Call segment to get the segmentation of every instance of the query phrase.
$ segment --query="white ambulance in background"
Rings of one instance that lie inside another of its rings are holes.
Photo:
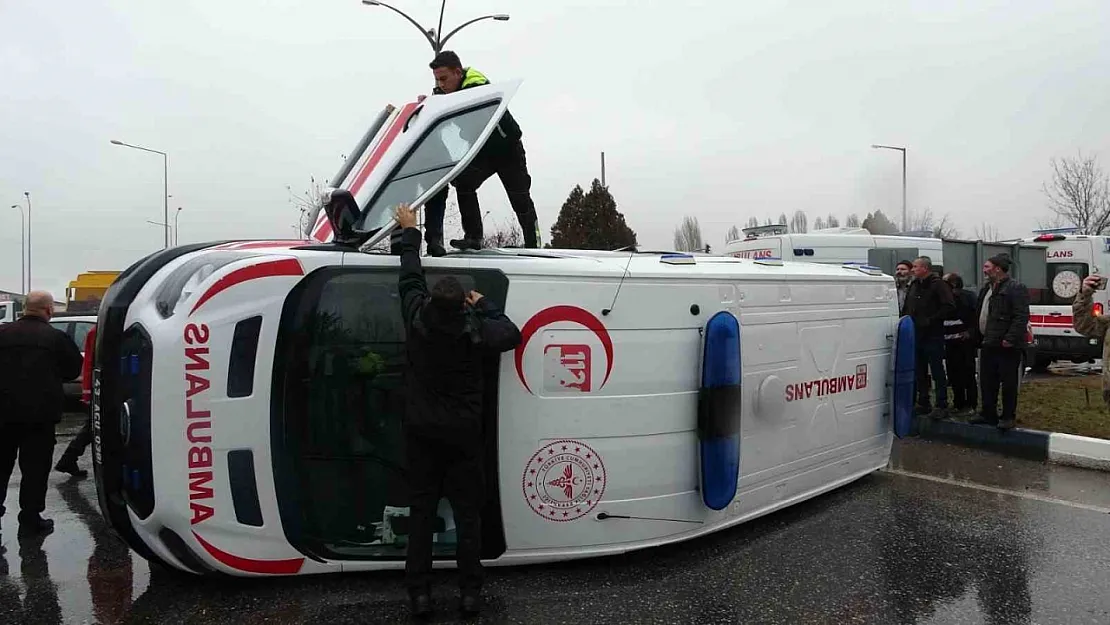
[[[904,249],[916,248],[918,255],[928,255],[935,266],[943,266],[943,243],[941,239],[929,237],[886,235],[874,235],[862,228],[846,227],[827,229],[806,233],[789,233],[786,225],[769,225],[743,229],[744,238],[727,242],[724,251],[727,256],[756,260],[774,259],[832,264],[857,263],[866,265],[869,261],[869,250],[877,248]]]
[[[1102,357],[1102,339],[1084,337],[1074,329],[1072,305],[1084,279],[1090,275],[1105,275],[1110,269],[1110,237],[1079,234],[1076,228],[1035,231],[1036,235],[1022,241],[1047,245],[1047,289],[1030,289],[1030,319],[1037,342],[1037,354],[1033,369],[1043,371],[1054,361],[1067,361],[1075,363],[1086,363]],[[1094,295],[1092,313],[1097,316],[1106,314],[1109,303],[1107,290],[1099,290]]]

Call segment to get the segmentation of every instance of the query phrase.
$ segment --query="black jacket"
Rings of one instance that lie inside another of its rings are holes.
[[[80,375],[83,362],[79,349],[68,336],[39,317],[25,316],[17,321],[0,326],[0,424],[15,423],[58,423],[61,419],[64,407],[63,383],[74,380]]]
[[[955,314],[949,319],[945,320],[945,341],[964,341],[974,337],[974,328],[977,321],[976,315],[977,309],[977,299],[975,293],[966,289],[954,290]],[[968,336],[962,336],[968,332]]]
[[[482,156],[488,156],[498,153],[503,153],[522,139],[522,131],[518,123],[507,109],[493,132],[479,153]],[[480,72],[469,67],[464,69],[464,75],[460,89],[467,89],[490,84],[489,80]],[[444,94],[442,90],[437,87],[432,90],[436,94]]]
[[[979,292],[974,329],[980,345],[984,347],[1001,347],[1004,339],[1016,347],[1024,347],[1026,343],[1026,334],[1029,321],[1029,296],[1027,288],[1022,284],[1006,277],[998,286],[988,302],[984,303],[991,286],[988,282]],[[984,305],[989,305],[985,333],[980,331],[979,320]]]
[[[907,294],[903,314],[913,318],[917,335],[934,338],[944,336],[944,321],[953,317],[956,311],[952,290],[940,277],[930,273],[926,278],[914,279]]]
[[[521,341],[519,329],[487,298],[483,297],[473,306],[458,314],[445,316],[429,304],[430,297],[418,254],[421,238],[419,230],[410,227],[402,233],[399,290],[405,327],[408,357],[406,411],[406,426],[446,435],[481,428],[484,383],[483,360],[485,356],[514,349]]]

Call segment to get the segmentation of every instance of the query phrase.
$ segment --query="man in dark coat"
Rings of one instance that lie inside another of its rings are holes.
[[[975,365],[976,349],[973,330],[976,322],[977,303],[976,294],[965,289],[963,278],[954,272],[944,275],[944,282],[952,289],[956,311],[954,317],[945,321],[945,348],[947,377],[954,394],[954,417],[973,417],[978,403],[978,397]]]
[[[485,499],[483,417],[484,384],[483,361],[488,355],[513,350],[521,341],[520,331],[494,304],[475,291],[465,294],[459,281],[451,276],[440,279],[429,293],[419,258],[420,237],[414,210],[402,204],[396,211],[397,223],[402,230],[399,287],[407,344],[408,360],[405,416],[404,422],[410,490],[410,529],[406,565],[406,583],[415,615],[429,614],[433,526],[442,488],[451,505],[458,534],[457,553],[462,611],[469,614],[478,612],[482,579],[480,510]]]
[[[485,144],[467,167],[451,183],[455,188],[464,234],[464,239],[450,241],[451,245],[460,249],[479,249],[483,239],[483,225],[477,190],[491,175],[498,175],[520,224],[526,249],[539,247],[538,217],[530,194],[531,178],[528,170],[521,128],[510,112],[506,111]],[[471,67],[464,67],[456,53],[451,51],[441,51],[430,64],[436,83],[434,94],[449,94],[460,90],[491,84],[485,75]],[[448,191],[446,185],[441,191],[427,201],[425,227],[429,255],[440,256],[446,253],[443,243],[443,223]]]
[[[53,522],[40,516],[44,510],[47,485],[55,442],[55,426],[61,419],[64,406],[63,383],[76,379],[81,374],[82,358],[76,344],[64,333],[48,324],[53,314],[53,297],[44,291],[34,291],[28,294],[23,317],[14,322],[0,326],[0,482],[7,486],[18,458],[22,475],[19,496],[19,534],[45,533],[53,530]],[[0,493],[0,516],[4,514],[3,497]]]
[[[916,337],[918,412],[936,419],[946,418],[948,411],[947,380],[944,365],[944,320],[949,319],[956,311],[951,289],[934,273],[930,257],[923,256],[914,260],[912,269],[914,278],[906,297],[903,314],[914,319]],[[936,409],[930,408],[928,377],[930,373],[934,384]]]
[[[1029,296],[1027,287],[1009,277],[1011,261],[1008,255],[1001,254],[988,259],[983,266],[984,274],[987,279],[979,294],[975,327],[980,348],[980,382],[982,390],[982,416],[971,420],[972,423],[996,424],[999,429],[1007,430],[1015,427],[1017,397],[1022,351],[1026,344],[1026,332],[1029,319]],[[996,411],[1000,386],[1002,399],[1001,419]]]

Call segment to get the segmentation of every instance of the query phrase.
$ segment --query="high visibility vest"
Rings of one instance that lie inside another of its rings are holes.
[[[466,68],[460,88],[463,89],[470,87],[490,84],[490,82],[484,74],[472,68]]]

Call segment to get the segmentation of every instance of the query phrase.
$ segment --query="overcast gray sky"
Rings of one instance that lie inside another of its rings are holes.
[[[600,175],[599,152],[607,152],[609,187],[642,244],[667,248],[682,214],[696,214],[709,243],[721,246],[728,226],[802,208],[811,216],[881,210],[895,217],[901,208],[901,162],[897,152],[869,149],[873,142],[909,147],[909,208],[950,215],[966,236],[985,220],[1010,237],[1024,235],[1047,215],[1041,187],[1053,156],[1095,151],[1110,169],[1110,43],[1110,3],[1105,0],[975,1],[640,2],[467,0],[448,3],[446,25],[487,13],[510,12],[511,21],[475,23],[449,45],[493,80],[525,79],[510,108],[523,127],[544,241],[570,189]],[[19,289],[19,213],[7,207],[33,194],[33,283],[63,297],[65,284],[82,270],[122,268],[162,245],[162,205],[162,164],[159,156],[110,145],[112,138],[169,152],[170,213],[181,205],[180,241],[291,236],[296,216],[284,186],[305,189],[309,176],[329,177],[384,103],[400,104],[430,90],[429,47],[412,26],[387,9],[364,7],[356,0],[177,0],[171,3],[112,0],[0,1],[0,289]],[[513,217],[497,178],[480,191],[489,224]],[[397,0],[395,4],[430,26],[440,5],[432,0]]]

